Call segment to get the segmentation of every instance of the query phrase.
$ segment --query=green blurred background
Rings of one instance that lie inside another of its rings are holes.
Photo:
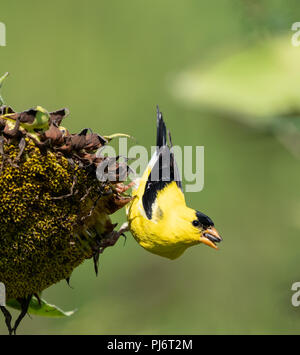
[[[20,327],[19,334],[149,334],[300,333],[300,310],[291,306],[291,283],[300,281],[299,194],[300,167],[298,159],[287,150],[273,134],[239,120],[232,120],[228,112],[205,110],[179,95],[181,73],[196,67],[204,72],[237,52],[264,40],[269,43],[286,36],[286,47],[291,49],[292,23],[300,20],[300,5],[298,0],[265,1],[134,0],[80,1],[53,0],[49,2],[2,0],[0,20],[7,26],[7,47],[0,47],[0,70],[11,74],[4,87],[3,96],[16,110],[23,110],[38,104],[50,110],[68,106],[72,114],[64,123],[72,132],[88,126],[101,134],[125,132],[135,136],[139,144],[149,147],[155,142],[155,105],[159,103],[176,145],[205,145],[205,187],[203,192],[186,194],[188,204],[206,213],[213,218],[224,239],[218,252],[204,246],[192,247],[179,260],[169,261],[148,253],[137,244],[129,234],[125,247],[122,240],[113,248],[108,248],[100,259],[100,275],[96,277],[90,260],[74,271],[71,280],[72,289],[62,282],[44,291],[44,299],[67,310],[78,308],[76,315],[66,319],[26,318]],[[125,219],[125,211],[120,211],[112,220],[122,223]],[[239,67],[235,75],[243,75],[243,68]],[[0,333],[7,333],[1,320]],[[272,88],[272,75],[268,83]],[[293,55],[300,52],[297,46]],[[260,59],[253,65],[260,66]],[[286,111],[290,108],[287,98]],[[299,74],[295,72],[294,82]]]

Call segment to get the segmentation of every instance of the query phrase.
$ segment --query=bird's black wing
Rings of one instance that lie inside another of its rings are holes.
[[[152,168],[145,186],[145,189],[142,200],[144,209],[147,217],[150,219],[152,218],[152,208],[157,196],[158,191],[162,190],[169,184],[174,181],[177,183],[178,187],[182,190],[182,183],[180,179],[180,175],[175,159],[174,154],[167,144],[167,134],[166,127],[161,113],[158,109],[157,116],[157,149],[154,164]]]

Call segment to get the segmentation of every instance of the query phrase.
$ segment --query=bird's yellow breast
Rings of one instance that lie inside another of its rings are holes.
[[[133,193],[134,198],[128,210],[128,220],[130,229],[134,237],[141,246],[152,253],[172,259],[179,257],[188,247],[199,243],[198,238],[191,227],[191,222],[194,217],[195,211],[187,207],[185,202],[184,195],[175,182],[171,182],[162,190],[157,192],[157,197],[152,209],[152,218],[148,219],[143,208],[142,197],[145,185],[142,182]]]

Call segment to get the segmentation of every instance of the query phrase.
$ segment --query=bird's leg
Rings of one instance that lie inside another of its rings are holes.
[[[126,242],[126,237],[124,233],[130,230],[127,222],[123,224],[119,230],[120,231],[113,231],[106,236],[106,237],[99,240],[97,244],[93,249],[93,259],[94,267],[96,275],[98,275],[98,270],[99,260],[100,254],[102,254],[104,250],[108,247],[114,246],[118,240],[121,235],[124,236]]]
[[[16,331],[20,323],[27,313],[32,296],[32,295],[27,296],[29,297],[19,298],[17,299],[21,305],[21,312],[19,316],[15,322],[14,327],[12,330],[15,335],[16,335]]]
[[[13,331],[12,326],[11,328],[11,323],[12,317],[10,313],[6,308],[5,306],[0,306],[0,308],[5,318],[5,322],[8,329],[9,335],[12,335]]]
[[[134,186],[135,183],[132,180],[132,182],[126,185],[124,183],[120,183],[116,184],[116,191],[120,194],[125,192],[133,186]]]

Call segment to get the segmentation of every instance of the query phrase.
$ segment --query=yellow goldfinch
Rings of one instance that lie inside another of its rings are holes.
[[[185,198],[183,192],[178,170],[174,156],[167,143],[167,136],[166,127],[161,113],[157,107],[157,148],[142,177],[136,182],[132,193],[133,199],[127,210],[128,224],[129,229],[134,237],[141,246],[150,252],[171,259],[177,259],[188,247],[202,243],[218,250],[216,244],[223,240],[215,228],[213,222],[209,217],[202,213],[186,206]],[[171,138],[169,133],[170,146],[172,146]]]

